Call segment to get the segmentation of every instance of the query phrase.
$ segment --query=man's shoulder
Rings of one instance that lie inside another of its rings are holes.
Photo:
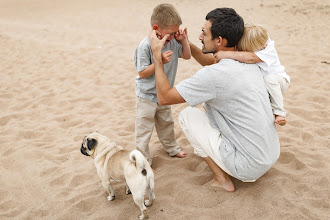
[[[204,72],[211,76],[211,77],[218,78],[220,77],[221,79],[225,78],[229,78],[235,80],[237,79],[237,76],[257,75],[261,74],[260,69],[257,64],[250,64],[242,63],[238,61],[230,59],[223,59],[219,62],[205,67],[203,69],[205,68]]]
[[[217,65],[216,68],[228,71],[232,70],[235,71],[239,70],[243,72],[245,71],[249,71],[254,70],[252,69],[258,70],[258,65],[256,64],[252,64],[244,63],[231,59],[222,59],[219,63],[215,64]]]
[[[231,59],[223,59],[217,63],[206,66],[203,69],[208,72],[215,72],[213,71],[220,72],[225,72],[236,67],[236,66],[240,66],[243,64],[235,60]]]
[[[212,74],[212,72],[215,72],[216,68],[217,70],[216,64],[211,64],[213,65],[208,65],[204,66],[195,73],[195,75],[199,75],[204,74],[202,75],[208,74]]]

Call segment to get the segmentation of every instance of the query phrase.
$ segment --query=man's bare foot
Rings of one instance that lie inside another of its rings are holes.
[[[279,126],[284,126],[287,122],[285,118],[285,117],[277,115],[275,115],[275,123],[281,125]]]
[[[179,158],[185,158],[187,155],[187,153],[182,151],[177,154],[175,156]]]
[[[221,181],[219,181],[213,178],[212,180],[204,184],[204,186],[213,186],[222,188],[229,192],[233,192],[235,189],[233,182],[228,178],[228,179]]]

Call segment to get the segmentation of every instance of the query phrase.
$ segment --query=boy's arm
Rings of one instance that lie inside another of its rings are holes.
[[[218,62],[222,59],[226,59],[225,58],[229,59],[233,59],[243,63],[247,63],[251,64],[252,63],[256,63],[263,62],[258,56],[251,52],[243,51],[220,51],[214,54],[216,61],[217,62]]]
[[[191,51],[188,40],[186,40],[188,39],[184,40],[181,42],[182,46],[182,52],[181,56],[182,58],[187,60],[191,58]]]
[[[183,29],[185,30],[179,30],[175,36],[178,42],[181,43],[182,47],[181,59],[182,58],[187,60],[191,58],[191,51],[188,40],[187,33],[187,28]]]
[[[140,79],[141,78],[146,78],[154,74],[155,72],[155,66],[154,64],[150,64],[149,66],[142,71],[139,72]],[[161,54],[162,60],[163,63],[165,64],[171,61],[171,56],[173,53],[172,51],[168,50]]]
[[[155,68],[154,64],[152,64],[150,65],[142,71],[139,72],[139,74],[140,78],[146,78],[154,74],[155,72]]]

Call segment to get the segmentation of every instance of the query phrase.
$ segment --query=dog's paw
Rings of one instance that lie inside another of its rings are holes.
[[[115,200],[115,195],[113,196],[110,195],[107,197],[108,201],[111,201]]]
[[[126,189],[126,195],[132,194],[131,193],[130,189]]]
[[[139,216],[139,220],[144,220],[148,219],[148,215],[147,214],[143,214]]]

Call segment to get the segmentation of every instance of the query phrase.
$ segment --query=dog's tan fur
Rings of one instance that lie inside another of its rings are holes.
[[[98,174],[102,181],[103,186],[109,194],[108,199],[111,201],[115,199],[115,195],[111,183],[113,181],[126,181],[126,194],[132,193],[134,201],[141,209],[140,219],[144,219],[148,218],[146,207],[152,205],[155,196],[153,191],[154,187],[154,175],[150,165],[141,152],[134,150],[130,152],[117,145],[111,140],[97,132],[93,132],[84,138],[81,148],[81,152],[85,155],[90,156],[94,159],[94,163]],[[144,195],[147,189],[148,190],[149,200],[144,201]]]

